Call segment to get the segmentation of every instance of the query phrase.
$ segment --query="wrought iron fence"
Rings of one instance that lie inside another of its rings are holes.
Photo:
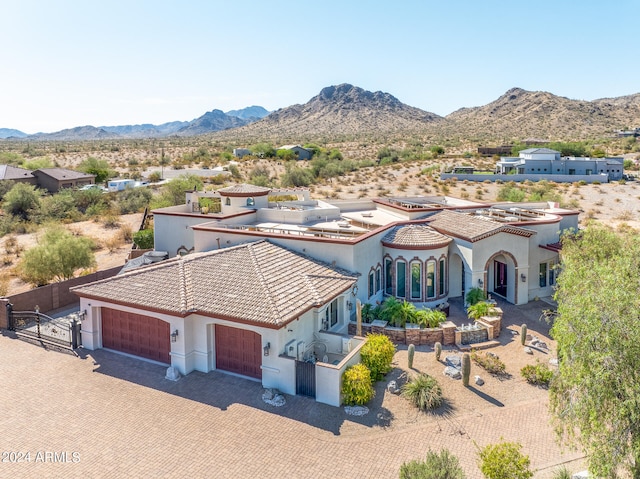
[[[39,312],[37,306],[35,311],[13,311],[13,305],[7,303],[7,309],[8,329],[13,331],[18,335],[35,339],[61,347],[74,350],[81,345],[80,328],[80,324],[75,318],[71,320],[55,319]]]

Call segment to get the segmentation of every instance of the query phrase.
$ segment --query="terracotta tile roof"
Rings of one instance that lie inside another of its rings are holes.
[[[10,180],[17,179],[32,178],[34,177],[31,171],[21,168],[10,165],[0,165],[0,180]]]
[[[44,168],[33,171],[35,176],[41,173],[57,180],[81,179],[88,178],[93,178],[96,176],[94,175],[63,168]]]
[[[324,304],[352,286],[356,280],[356,275],[262,240],[256,242],[204,253],[193,254],[144,267],[110,278],[72,289],[79,296],[88,297],[181,315],[197,312],[227,319],[278,327],[297,317],[312,307]]]
[[[410,247],[422,247],[426,249],[445,246],[450,243],[452,239],[438,232],[429,226],[413,224],[401,225],[395,227],[383,237],[382,242],[385,246]]]
[[[523,228],[509,225],[502,223],[483,217],[448,210],[444,210],[435,214],[428,219],[428,225],[443,234],[454,236],[464,239],[471,242],[475,242],[496,234],[502,232],[528,237],[532,236],[536,232]]]
[[[271,188],[264,187],[248,184],[241,184],[222,188],[216,191],[222,194],[265,194],[271,191]]]

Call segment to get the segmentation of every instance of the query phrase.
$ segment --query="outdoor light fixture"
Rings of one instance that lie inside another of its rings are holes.
[[[264,356],[269,356],[270,346],[270,342],[267,342],[263,349]]]
[[[354,285],[351,292],[354,297],[357,295],[358,290],[358,286],[356,285]]]
[[[176,342],[177,340],[178,335],[178,331],[176,328],[171,334],[171,342]]]
[[[483,281],[480,277],[478,280],[478,284],[481,288],[483,285]]]
[[[348,310],[351,310],[353,306],[352,302],[351,301],[347,301],[347,304],[346,302]]]
[[[521,281],[523,282],[526,282],[527,277],[526,276],[523,272],[520,276],[521,277]]]

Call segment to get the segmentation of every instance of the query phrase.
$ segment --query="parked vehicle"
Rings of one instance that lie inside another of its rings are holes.
[[[128,188],[132,188],[136,186],[136,181],[132,179],[115,179],[108,181],[108,191],[113,192],[122,191]]]

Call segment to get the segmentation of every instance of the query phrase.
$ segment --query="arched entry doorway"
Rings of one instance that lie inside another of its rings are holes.
[[[464,268],[462,260],[459,255],[454,253],[449,256],[449,297],[459,297],[463,295],[464,287]]]
[[[484,269],[487,273],[487,292],[495,294],[504,298],[508,301],[514,303],[516,302],[516,292],[517,284],[516,277],[517,263],[514,256],[510,253],[502,251],[493,255],[487,262]]]

